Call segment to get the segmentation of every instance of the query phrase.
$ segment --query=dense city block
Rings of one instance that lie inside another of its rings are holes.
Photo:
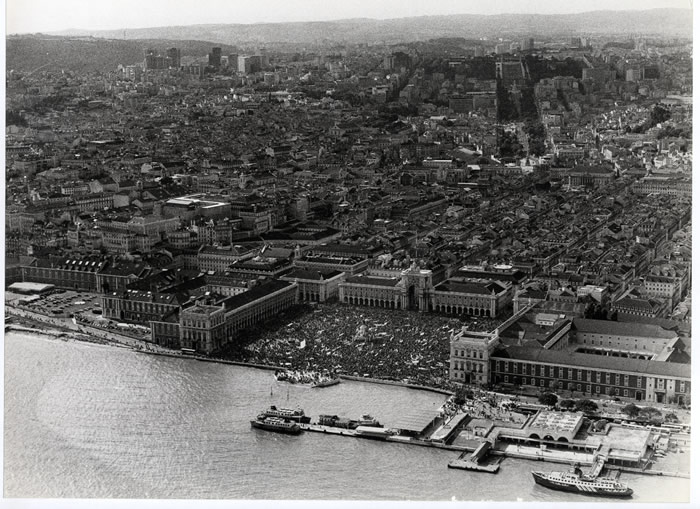
[[[447,387],[463,385],[686,406],[690,400],[690,288],[691,284],[692,42],[687,39],[593,34],[587,37],[441,38],[405,43],[329,43],[325,45],[218,46],[151,40],[138,55],[113,67],[38,64],[30,58],[6,74],[6,280],[12,305],[93,327],[139,331],[152,345],[218,358]],[[46,45],[103,48],[104,41],[34,35],[21,40],[24,49]],[[62,291],[83,292],[92,299],[83,306],[50,307],[46,295]]]

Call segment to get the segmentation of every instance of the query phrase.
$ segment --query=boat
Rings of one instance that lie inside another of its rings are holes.
[[[368,414],[366,414],[361,417],[363,418],[358,421],[358,426],[373,427],[383,427],[377,419]]]
[[[555,490],[571,492],[588,495],[612,497],[629,497],[634,493],[632,489],[614,479],[602,477],[598,478],[590,478],[581,474],[580,469],[575,468],[573,472],[543,472],[531,471],[536,484]]]
[[[393,434],[392,430],[384,428],[379,428],[371,426],[357,426],[354,431],[356,436],[360,438],[364,438],[378,440],[385,440]]]
[[[310,417],[306,416],[302,409],[296,409],[278,408],[273,405],[260,414],[266,417],[275,417],[299,423],[310,423]]]
[[[256,419],[250,421],[252,427],[269,431],[291,434],[297,434],[301,433],[302,429],[297,423],[288,421],[282,418],[276,417],[270,417],[260,414]]]
[[[341,382],[340,378],[333,378],[329,379],[323,380],[313,384],[312,387],[315,388],[322,388],[331,386],[339,384]]]
[[[361,426],[363,427],[382,428],[383,427],[378,420],[367,414],[363,415],[361,419],[351,419],[340,417],[336,415],[328,415],[320,414],[318,424],[326,426],[348,429],[354,430]]]
[[[340,383],[340,378],[332,376],[326,372],[322,374],[317,372],[311,371],[278,370],[275,374],[275,377],[277,381],[303,385],[309,385],[312,387],[326,387]]]

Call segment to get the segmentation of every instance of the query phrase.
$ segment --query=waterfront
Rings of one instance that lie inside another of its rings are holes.
[[[354,418],[369,412],[389,426],[409,409],[437,409],[445,397],[434,393],[397,387],[345,381],[334,387],[315,389],[276,382],[270,371],[183,359],[140,354],[131,350],[11,333],[5,335],[5,497],[80,497],[287,499],[464,500],[592,501],[576,495],[547,490],[534,484],[529,470],[546,468],[559,469],[556,465],[505,459],[497,476],[448,469],[446,464],[457,456],[454,452],[312,434],[288,436],[251,430],[249,420],[268,404],[303,407],[307,414],[336,413]],[[623,479],[636,491],[632,501],[682,501],[688,498],[689,480],[623,474]]]

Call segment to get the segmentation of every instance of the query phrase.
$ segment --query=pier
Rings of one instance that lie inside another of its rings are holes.
[[[466,470],[493,473],[497,473],[500,467],[500,463],[505,458],[501,457],[492,457],[490,454],[492,447],[490,442],[485,440],[468,457],[469,451],[463,452],[457,459],[453,460],[448,463],[448,468],[462,469]]]

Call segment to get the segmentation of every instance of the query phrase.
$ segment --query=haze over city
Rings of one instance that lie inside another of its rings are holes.
[[[329,500],[586,502],[595,497],[657,503],[691,502],[691,483],[693,94],[693,11],[688,1],[345,1],[9,1],[5,48],[4,375],[3,496],[21,499],[155,499],[304,500],[323,509]]]
[[[348,2],[331,2],[324,0],[263,0],[254,2],[219,0],[194,1],[190,0],[109,0],[103,1],[81,0],[6,0],[6,29],[9,34],[22,33],[51,32],[72,29],[96,30],[157,27],[180,25],[236,23],[264,23],[310,21],[323,21],[354,18],[386,19],[430,15],[465,14],[482,14],[487,15],[507,13],[544,14],[565,14],[601,10],[642,10],[658,8],[692,8],[692,0],[588,0],[580,2],[549,0],[524,1],[516,0],[498,0],[487,2],[475,0],[382,0],[378,1],[364,0]]]

